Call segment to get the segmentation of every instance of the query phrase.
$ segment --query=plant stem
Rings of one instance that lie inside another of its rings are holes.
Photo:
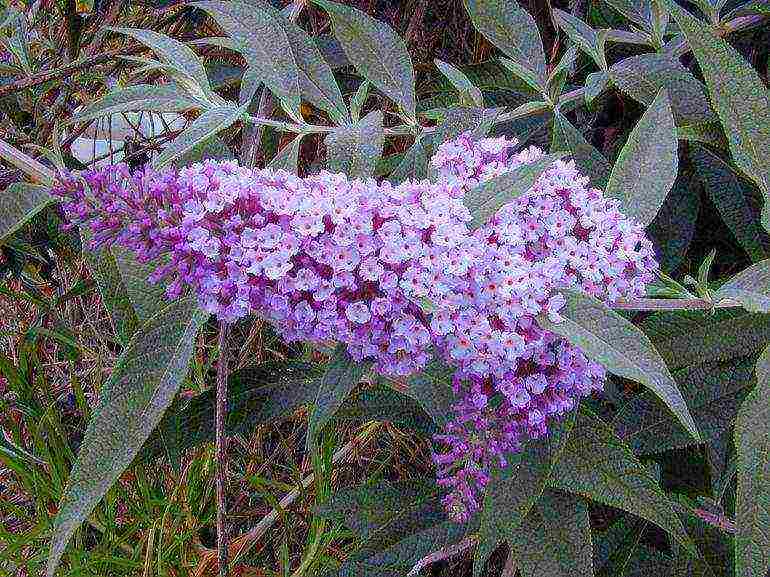
[[[46,184],[52,184],[56,177],[55,172],[50,169],[36,160],[7,143],[0,138],[0,157],[23,172],[34,181]]]
[[[611,305],[613,309],[622,310],[652,311],[671,310],[707,310],[717,308],[734,308],[742,306],[738,303],[729,299],[724,299],[720,301],[714,302],[704,299],[697,298],[691,299],[661,299],[644,298],[638,299],[619,301]]]
[[[216,397],[215,435],[216,457],[216,488],[218,573],[219,577],[226,577],[228,570],[228,545],[226,515],[226,496],[225,489],[227,474],[227,443],[225,427],[227,408],[227,340],[229,325],[225,323],[220,323],[218,340],[219,354],[217,369]]]

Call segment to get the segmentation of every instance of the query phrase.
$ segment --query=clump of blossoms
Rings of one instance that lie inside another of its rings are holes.
[[[88,226],[95,246],[121,245],[132,250],[145,263],[166,255],[152,279],[168,281],[168,296],[176,297],[188,286],[196,293],[202,306],[226,323],[255,312],[271,321],[287,340],[343,342],[353,359],[372,359],[378,372],[402,378],[423,369],[433,349],[457,370],[452,384],[458,399],[451,422],[436,440],[445,448],[434,456],[440,484],[450,490],[443,501],[454,520],[466,520],[479,506],[478,499],[489,480],[491,467],[506,465],[505,456],[518,450],[524,438],[546,435],[549,422],[573,408],[578,399],[602,387],[605,371],[574,346],[539,327],[536,317],[544,313],[557,322],[564,300],[558,289],[575,286],[606,301],[642,295],[657,266],[643,229],[621,215],[616,201],[604,198],[570,163],[557,162],[541,176],[529,192],[501,208],[485,226],[471,232],[465,224],[472,218],[461,199],[476,184],[537,160],[543,153],[533,148],[514,153],[515,142],[502,138],[475,141],[465,135],[441,146],[432,160],[440,182],[376,183],[324,172],[304,179],[283,171],[249,169],[232,162],[207,161],[175,171],[145,169],[132,173],[122,164],[63,178],[53,192],[62,198],[65,215],[74,223]],[[419,304],[425,298],[433,304],[429,314]]]
[[[287,340],[321,342],[334,340],[344,343],[353,359],[373,359],[379,372],[396,377],[416,373],[428,361],[431,342],[429,319],[414,299],[429,291],[431,263],[442,254],[461,254],[472,240],[464,223],[471,217],[462,200],[462,188],[445,183],[409,182],[394,187],[389,182],[350,180],[343,175],[324,172],[304,179],[280,170],[254,170],[229,162],[208,161],[175,171],[158,172],[148,168],[131,174],[124,164],[63,179],[53,193],[64,198],[63,209],[70,219],[91,229],[94,246],[118,244],[133,250],[140,261],[148,262],[164,254],[169,258],[153,275],[153,280],[168,279],[168,296],[177,297],[186,285],[194,289],[203,307],[226,323],[255,312],[272,321]]]
[[[573,408],[578,399],[602,388],[606,372],[601,366],[587,359],[579,349],[538,326],[536,318],[545,314],[554,322],[561,320],[559,312],[565,303],[560,288],[578,288],[607,302],[643,295],[657,268],[653,248],[640,225],[621,215],[616,200],[606,198],[578,173],[573,162],[557,162],[540,176],[530,191],[502,207],[486,224],[472,233],[477,249],[465,274],[455,271],[445,254],[439,259],[427,297],[436,308],[431,320],[434,344],[448,362],[458,367],[453,387],[460,400],[445,435],[438,437],[446,452],[434,456],[441,484],[452,489],[444,503],[457,520],[466,520],[478,507],[477,498],[489,480],[489,463],[506,464],[505,454],[514,450],[522,436],[539,437],[547,433],[548,423]],[[481,182],[536,161],[544,153],[535,147],[514,153],[516,143],[501,137],[475,141],[465,135],[440,146],[431,162],[442,181],[469,191]],[[492,399],[499,400],[492,409]]]

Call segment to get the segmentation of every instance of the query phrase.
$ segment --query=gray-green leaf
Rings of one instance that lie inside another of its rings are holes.
[[[530,14],[518,5],[517,0],[465,0],[466,8],[470,15],[474,25],[488,40],[518,64],[530,70],[535,73],[540,85],[544,87],[546,80],[546,65],[544,49],[536,23]]]
[[[671,103],[672,112],[677,124],[690,124],[706,122],[717,119],[706,97],[705,87],[683,66],[675,58],[665,54],[648,53],[627,58],[612,65],[609,70],[610,76],[615,85],[622,91],[643,104],[650,106],[661,89],[666,89]]]
[[[739,243],[755,262],[770,256],[770,235],[759,225],[759,209],[754,207],[750,200],[752,190],[746,184],[742,183],[728,164],[710,150],[700,146],[690,147],[690,157],[694,162],[697,174],[725,223]]]
[[[770,258],[759,262],[739,273],[720,287],[714,297],[717,301],[723,298],[734,300],[738,302],[747,310],[751,312],[770,312]]]
[[[626,214],[646,227],[652,221],[663,203],[677,176],[678,170],[678,142],[669,100],[665,90],[661,91],[636,125],[623,148],[608,180],[606,191],[607,196],[621,200]]]
[[[463,72],[451,65],[437,59],[433,61],[442,73],[458,91],[461,97],[461,101],[480,107],[483,107],[483,97],[480,89],[473,84],[470,80]]]
[[[564,11],[554,8],[553,10],[554,18],[559,27],[563,30],[576,45],[593,59],[599,68],[606,71],[608,66],[604,52],[604,48],[596,31],[579,19]]]
[[[307,441],[308,447],[314,447],[317,435],[334,415],[348,395],[359,382],[364,373],[369,368],[369,363],[355,361],[348,356],[345,345],[338,345],[332,357],[322,378],[308,424]]]
[[[544,316],[538,320],[543,328],[562,336],[581,349],[590,358],[602,364],[612,373],[637,381],[652,390],[678,418],[695,439],[699,439],[697,428],[682,396],[667,367],[647,336],[627,320],[597,299],[579,291],[565,290],[566,304],[561,314],[565,320],[556,324]]]
[[[421,137],[418,137],[410,148],[406,152],[401,161],[391,173],[388,178],[392,183],[397,184],[408,180],[421,181],[427,178],[428,174],[428,165],[429,161],[428,154]]]
[[[90,421],[79,453],[70,476],[54,525],[54,532],[46,575],[53,577],[67,543],[77,528],[88,516],[134,458],[145,441],[159,422],[164,412],[172,401],[187,371],[194,347],[196,334],[209,315],[200,311],[193,299],[185,299],[171,304],[139,329],[120,358],[108,381],[102,387],[98,404]]]
[[[338,127],[327,135],[324,141],[327,147],[328,165],[330,170],[336,172],[342,172],[353,178],[364,178],[371,177],[374,173],[377,160],[381,157],[384,145],[383,120],[382,111],[372,111],[356,124]]]
[[[504,470],[493,471],[492,479],[488,485],[482,508],[478,542],[474,562],[474,575],[481,575],[485,563],[499,543],[505,538],[514,541],[521,531],[526,531],[529,526],[526,520],[530,510],[541,497],[555,460],[559,458],[575,422],[575,412],[571,412],[562,421],[555,423],[550,429],[547,437],[530,440],[521,452],[507,457],[509,464]]]
[[[474,189],[468,192],[465,198],[465,204],[473,217],[468,226],[473,229],[481,226],[505,204],[529,191],[540,176],[547,169],[558,159],[564,157],[565,153],[558,153],[544,156],[532,163],[523,165],[510,172],[498,176],[480,184]]]
[[[244,108],[226,105],[206,111],[172,141],[154,161],[154,165],[159,168],[163,167],[192,149],[197,145],[214,135],[230,127],[244,115]]]
[[[763,219],[764,228],[770,231],[770,164],[767,160],[767,152],[770,148],[770,95],[758,74],[731,45],[714,34],[712,29],[689,14],[670,0],[668,4],[672,14],[685,35],[703,73],[712,102],[721,120],[728,138],[731,152],[736,165],[758,184],[766,198]]]
[[[148,85],[142,84],[114,90],[86,107],[71,118],[71,122],[79,122],[107,116],[117,113],[131,111],[182,112],[204,108],[204,103],[180,92],[177,86],[169,85]]]
[[[160,264],[157,260],[146,263],[142,263],[137,260],[133,252],[128,249],[115,245],[110,249],[115,258],[116,265],[119,271],[129,299],[132,304],[140,322],[144,322],[152,317],[167,304],[167,300],[164,286],[160,283],[151,284],[148,280],[150,276]]]
[[[331,18],[335,35],[340,42],[348,58],[362,76],[367,79],[401,107],[410,119],[415,119],[415,82],[414,70],[405,43],[390,26],[372,18],[360,10],[325,0],[314,0],[314,2],[324,8]]]
[[[175,39],[163,34],[150,30],[126,28],[109,28],[114,31],[131,37],[152,49],[163,62],[171,65],[187,75],[195,81],[205,95],[211,92],[211,87],[202,60],[191,48]]]
[[[590,177],[592,185],[602,188],[606,185],[611,169],[609,162],[594,146],[589,143],[561,112],[557,111],[554,117],[551,152],[565,151],[569,153],[582,173]]]
[[[556,491],[546,491],[520,526],[511,532],[508,539],[511,551],[522,577],[593,577],[594,573],[593,567],[591,533],[587,505],[572,495]]]
[[[288,144],[276,154],[267,166],[268,168],[277,169],[282,169],[297,175],[298,169],[299,149],[303,135],[299,134],[292,141],[292,142]]]
[[[687,548],[692,550],[692,544],[669,500],[650,472],[604,422],[583,409],[578,415],[577,422],[558,461],[554,465],[548,484],[555,489],[585,496],[598,502],[632,513],[657,525],[669,533]]]
[[[735,550],[736,554],[736,575],[748,577],[764,577],[770,565],[770,401],[770,346],[761,355],[756,367],[757,385],[742,404],[735,426],[735,440],[738,456],[738,482],[737,486]]]
[[[212,15],[227,34],[237,42],[250,68],[255,69],[255,73],[295,117],[299,117],[300,96],[299,69],[287,33],[288,26],[284,26],[285,19],[278,14],[272,13],[257,5],[238,2],[205,1],[194,4]]]
[[[12,235],[33,219],[43,209],[55,201],[49,193],[50,187],[20,182],[11,184],[5,191],[0,192],[0,246]]]

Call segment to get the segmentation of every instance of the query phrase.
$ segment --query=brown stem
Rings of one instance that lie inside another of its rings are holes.
[[[217,531],[218,573],[219,577],[226,577],[228,570],[228,541],[226,519],[226,498],[225,487],[227,475],[227,442],[225,428],[227,405],[227,338],[229,326],[225,323],[221,323],[218,337],[219,355],[217,369],[216,396],[215,436],[216,454],[216,491],[217,513]]]

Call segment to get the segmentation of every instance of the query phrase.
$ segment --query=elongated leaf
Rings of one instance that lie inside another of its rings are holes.
[[[226,33],[237,42],[246,59],[248,65],[295,117],[299,118],[300,94],[300,86],[298,65],[287,34],[284,18],[257,5],[238,2],[205,1],[195,3],[196,6],[211,14]]]
[[[609,70],[612,81],[622,91],[646,106],[650,106],[661,89],[665,89],[670,99],[673,115],[678,125],[708,122],[717,119],[707,100],[705,87],[677,60],[666,54],[649,53],[626,58],[612,65]]]
[[[474,229],[482,226],[503,205],[529,191],[542,173],[558,159],[566,155],[559,153],[544,156],[533,163],[520,166],[515,170],[501,175],[480,184],[466,195],[465,204],[473,216],[469,226]]]
[[[131,37],[152,49],[162,61],[179,69],[195,81],[204,93],[211,93],[211,87],[202,61],[192,49],[175,39],[160,33],[150,30],[126,28],[109,28],[114,31]]]
[[[703,122],[684,125],[677,127],[677,135],[680,140],[684,140],[707,144],[726,151],[728,148],[728,143],[722,131],[721,124],[717,121],[712,121],[708,122]]]
[[[225,160],[231,160],[235,157],[232,152],[222,139],[214,135],[200,142],[187,152],[172,162],[173,166],[178,169],[197,162],[202,162],[209,159],[218,161]]]
[[[369,367],[369,363],[355,361],[348,356],[344,345],[338,345],[333,356],[330,360],[322,379],[315,400],[314,407],[309,419],[307,437],[308,447],[314,447],[316,436],[334,415]]]
[[[194,347],[196,333],[209,315],[200,311],[194,301],[187,299],[171,304],[141,327],[122,355],[110,378],[101,389],[99,402],[90,421],[77,459],[73,467],[54,525],[54,531],[47,571],[49,577],[53,576],[67,543],[77,528],[91,512],[137,454],[144,442],[159,422],[164,412],[173,399],[186,373]]]
[[[770,165],[767,161],[766,151],[770,149],[770,95],[758,74],[732,46],[714,34],[711,28],[693,17],[670,0],[668,4],[672,14],[685,36],[702,71],[713,104],[721,120],[728,138],[732,155],[737,166],[742,170],[760,187],[766,198],[763,214],[763,226],[770,231]]]
[[[139,326],[139,321],[124,284],[114,256],[108,248],[97,252],[84,249],[83,254],[91,269],[100,292],[104,304],[112,320],[117,336],[122,343],[126,344]]]
[[[700,192],[694,179],[680,174],[657,215],[647,228],[647,234],[652,239],[662,271],[666,272],[674,270],[683,260],[686,252],[694,236],[698,216],[700,209]]]
[[[329,170],[337,172],[342,172],[353,178],[367,178],[374,174],[376,163],[381,156],[384,144],[383,123],[382,113],[378,111],[373,111],[361,119],[358,123],[339,127],[327,135],[325,139],[327,150]]]
[[[299,135],[275,155],[268,165],[268,168],[278,169],[282,169],[297,175],[298,169],[299,153],[299,149],[303,135]]]
[[[389,176],[389,180],[395,184],[401,183],[407,180],[417,181],[421,181],[426,179],[428,175],[428,165],[429,161],[428,154],[421,137],[418,137],[410,148],[406,152],[400,163],[396,167]]]
[[[115,258],[116,265],[119,271],[129,299],[132,304],[140,322],[144,322],[152,317],[167,304],[164,286],[160,283],[150,284],[149,277],[159,264],[156,260],[148,263],[140,263],[131,251],[116,245],[111,250]]]
[[[741,402],[755,382],[753,374],[754,356],[726,361],[710,361],[675,371],[674,376],[692,414],[702,438],[708,444],[721,444],[723,436],[729,433]],[[619,436],[638,453],[651,454],[693,445],[695,441],[670,413],[661,402],[649,395],[641,394],[633,397],[619,409],[612,423]]]
[[[770,312],[770,258],[755,264],[735,276],[720,287],[715,296],[716,299],[725,298],[732,299],[739,302],[745,309],[751,312]]]
[[[554,8],[553,10],[554,18],[559,27],[563,30],[576,45],[593,59],[597,65],[603,70],[607,70],[607,63],[602,44],[596,31],[579,19],[564,11]]]
[[[314,401],[324,372],[319,366],[307,363],[293,362],[271,362],[240,370],[230,375],[228,379],[228,413],[225,425],[229,435],[250,435],[258,425],[269,423],[293,414],[301,407]],[[162,453],[165,446],[171,445],[180,452],[214,440],[215,430],[214,422],[216,397],[213,388],[192,398],[186,406],[173,407],[165,413],[161,423],[145,444],[142,453],[143,458],[147,460]]]
[[[459,92],[462,100],[466,100],[468,104],[483,107],[483,97],[480,89],[476,87],[462,71],[449,64],[437,59],[434,62],[437,67]]]
[[[741,407],[735,427],[735,442],[738,454],[738,482],[736,506],[736,532],[735,537],[736,575],[748,577],[764,577],[770,565],[770,401],[770,346],[761,355],[756,367],[757,385],[746,399]]]
[[[584,409],[578,415],[576,424],[559,459],[554,465],[548,484],[555,489],[585,496],[598,502],[632,513],[657,525],[668,532],[680,543],[691,550],[692,545],[672,505],[650,473],[607,425]]]
[[[506,538],[514,542],[522,531],[530,531],[530,525],[526,517],[542,494],[554,463],[560,456],[575,422],[575,412],[571,412],[561,421],[550,428],[549,433],[545,438],[530,440],[522,451],[508,457],[509,465],[503,470],[496,470],[493,474],[492,479],[488,485],[482,508],[478,542],[474,562],[474,575],[481,575],[486,561],[501,541]]]
[[[508,540],[511,548],[511,554],[514,558],[522,577],[590,577],[594,575],[592,555],[591,532],[586,504],[572,495],[555,491],[547,491],[537,503],[521,525],[511,532]]]
[[[706,148],[699,146],[695,146],[690,148],[690,156],[696,167],[696,172],[725,223],[732,232],[738,242],[755,262],[770,257],[770,235],[759,225],[759,212],[750,201],[748,187],[740,181],[727,163]]]
[[[465,5],[476,28],[491,42],[518,64],[532,71],[536,76],[541,86],[545,86],[546,78],[546,61],[542,41],[535,21],[530,14],[520,7],[516,0],[465,0]]]
[[[438,358],[433,358],[422,371],[408,378],[406,393],[414,398],[432,418],[440,428],[451,418],[451,408],[456,399],[452,390],[452,377],[454,370]]]
[[[609,178],[606,191],[607,196],[620,199],[624,206],[624,213],[646,226],[652,221],[663,203],[677,176],[678,170],[678,142],[671,110],[666,91],[662,90],[641,118],[632,132],[622,150]]]
[[[381,386],[364,391],[345,402],[344,406],[335,415],[335,421],[344,420],[348,421],[365,422],[374,420],[389,422],[399,427],[418,432],[424,435],[432,435],[438,431],[436,424],[419,403],[410,397],[385,386]]]
[[[538,319],[542,327],[562,336],[581,348],[586,355],[605,366],[608,370],[620,376],[640,382],[654,392],[678,418],[695,439],[699,439],[698,432],[685,402],[667,367],[647,336],[631,323],[597,299],[579,291],[564,290],[567,302],[561,314],[566,318],[561,322],[556,324],[544,317]]]
[[[651,29],[651,15],[650,4],[651,0],[604,0],[611,6],[621,14],[633,22],[640,25],[647,30]]]
[[[348,58],[362,76],[371,82],[387,96],[399,105],[411,119],[415,118],[415,97],[414,70],[404,41],[386,24],[372,18],[365,13],[357,9],[326,0],[314,0],[314,2],[326,10],[332,20],[335,36],[340,42]]]
[[[170,85],[135,85],[113,91],[85,107],[72,118],[71,122],[79,122],[107,116],[117,113],[129,111],[184,112],[203,108],[206,104],[180,92],[178,87]]]
[[[11,184],[5,191],[0,192],[0,246],[4,243],[7,239],[33,219],[35,215],[54,202],[53,198],[49,193],[49,187],[20,182]]]
[[[721,315],[700,312],[689,315],[681,313],[656,314],[644,320],[642,326],[661,356],[672,370],[699,364],[705,359],[720,360],[728,360],[757,352],[770,338],[770,315],[737,311],[722,311]]]
[[[480,138],[486,136],[503,109],[499,108],[490,109],[458,107],[444,110],[443,118],[434,131],[432,141],[435,146],[452,139],[464,132],[468,132],[475,138]]]
[[[154,165],[159,168],[164,166],[181,156],[212,136],[228,128],[242,117],[244,109],[231,106],[224,106],[208,110],[201,115],[188,127],[171,142],[155,160]]]
[[[554,117],[554,122],[551,152],[565,151],[569,153],[582,173],[590,177],[593,185],[602,189],[606,185],[611,169],[609,162],[594,146],[587,142],[581,133],[558,111]]]

